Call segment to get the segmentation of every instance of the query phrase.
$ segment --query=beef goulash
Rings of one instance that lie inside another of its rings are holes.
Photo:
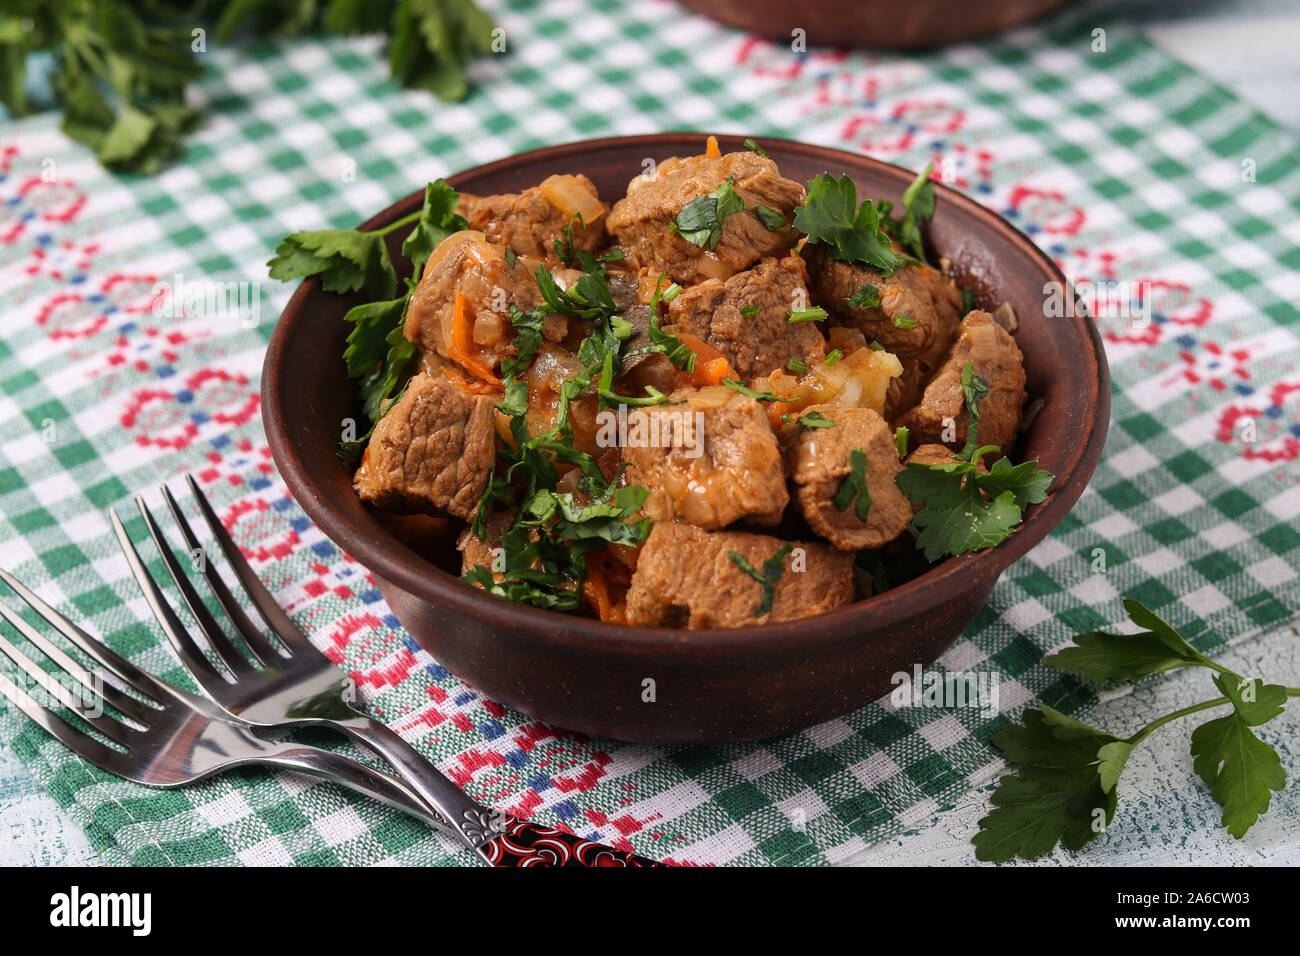
[[[711,136],[703,155],[665,160],[629,181],[623,196],[605,196],[581,173],[554,175],[514,195],[459,195],[442,181],[430,185],[420,221],[405,246],[418,278],[405,297],[350,312],[349,371],[361,384],[373,430],[340,454],[355,461],[354,488],[364,503],[387,512],[457,519],[462,577],[500,598],[616,623],[675,628],[740,628],[828,613],[895,584],[871,569],[927,563],[996,544],[1016,529],[1024,506],[1044,500],[1053,476],[1009,459],[1027,406],[1026,375],[1005,304],[996,319],[929,258],[920,233],[936,202],[927,169],[896,203],[858,199],[853,181],[826,173],[805,184],[788,178],[757,144],[723,155]]]

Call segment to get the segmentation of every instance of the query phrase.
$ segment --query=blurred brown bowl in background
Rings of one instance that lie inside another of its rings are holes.
[[[802,29],[808,45],[900,50],[912,50],[934,48],[987,36],[1029,21],[1065,4],[1065,0],[1004,0],[991,2],[976,0],[801,0],[795,4],[785,0],[680,0],[686,6],[723,23],[758,34],[778,42],[790,43],[795,29]]]

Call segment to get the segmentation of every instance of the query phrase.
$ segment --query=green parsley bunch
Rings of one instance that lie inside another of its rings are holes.
[[[294,35],[319,28],[334,34],[384,34],[391,77],[405,86],[424,89],[445,100],[460,100],[469,92],[466,69],[471,60],[492,50],[497,36],[491,20],[470,0],[91,0],[7,0],[0,11],[0,102],[14,115],[25,115],[31,108],[26,89],[29,58],[42,51],[53,55],[52,89],[64,112],[63,132],[92,148],[105,167],[150,175],[183,153],[183,137],[200,123],[202,116],[185,102],[185,88],[202,73],[201,55],[207,50],[209,25],[217,43],[226,43],[238,36]]]
[[[1127,737],[1118,737],[1073,719],[1049,707],[1024,711],[1021,724],[1007,726],[991,738],[1016,771],[1001,778],[992,799],[994,810],[979,822],[980,831],[972,840],[980,860],[1004,862],[1016,857],[1031,859],[1049,853],[1057,844],[1076,851],[1096,838],[1113,820],[1117,808],[1119,779],[1133,750],[1156,730],[1176,720],[1211,709],[1230,707],[1229,713],[1201,724],[1191,733],[1190,746],[1194,770],[1223,809],[1222,825],[1239,840],[1269,807],[1272,792],[1284,789],[1287,780],[1277,751],[1258,737],[1254,730],[1282,714],[1288,697],[1300,697],[1300,690],[1241,676],[1198,653],[1176,630],[1137,601],[1128,599],[1123,604],[1131,621],[1142,630],[1132,634],[1092,632],[1075,637],[1074,645],[1044,659],[1047,666],[1101,683],[1134,681],[1151,674],[1191,666],[1213,671],[1213,681],[1221,696],[1166,714]]]

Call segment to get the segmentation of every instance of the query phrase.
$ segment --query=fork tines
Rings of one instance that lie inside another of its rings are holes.
[[[310,646],[255,574],[191,475],[186,478],[202,517],[219,550],[265,624],[261,627],[249,616],[219,572],[167,485],[161,486],[161,494],[184,541],[193,575],[202,576],[226,619],[254,661],[247,658],[197,592],[184,565],[162,531],[145,501],[138,495],[135,500],[149,534],[186,609],[221,664],[237,679],[256,669],[275,666],[276,661],[291,657],[299,640],[304,648]],[[157,621],[184,666],[205,675],[225,678],[199,647],[152,576],[116,513],[110,509],[113,527],[133,573]],[[272,643],[267,635],[268,628],[288,646],[288,654]]]
[[[71,622],[1,568],[0,579],[51,627],[120,682],[140,694],[140,700],[104,680],[102,675],[92,672],[20,616],[8,603],[0,600],[0,616],[56,666],[56,671],[46,671],[4,636],[0,636],[0,651],[50,698],[118,747],[130,749],[130,727],[104,710],[107,705],[135,726],[146,727],[171,698],[170,690]],[[51,707],[0,671],[0,694],[71,750],[108,770],[124,756],[66,721]],[[69,686],[68,678],[80,688]]]

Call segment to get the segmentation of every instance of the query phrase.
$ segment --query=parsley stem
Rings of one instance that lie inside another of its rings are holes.
[[[371,231],[372,235],[384,236],[404,226],[417,221],[421,215],[421,211],[417,211],[392,223],[387,226]]]
[[[1157,729],[1173,721],[1198,712],[1233,703],[1228,697],[1223,696],[1184,708],[1166,715],[1147,725],[1127,739],[1128,743],[1135,746]]]
[[[1145,726],[1131,737],[1127,738],[1127,742],[1135,746],[1157,729],[1166,724],[1186,716],[1205,710],[1232,703],[1228,697],[1220,697],[1175,711]],[[1300,697],[1300,688],[1285,687],[1287,697]],[[1216,669],[1220,670],[1227,674],[1232,674],[1232,672],[1216,666]]]

